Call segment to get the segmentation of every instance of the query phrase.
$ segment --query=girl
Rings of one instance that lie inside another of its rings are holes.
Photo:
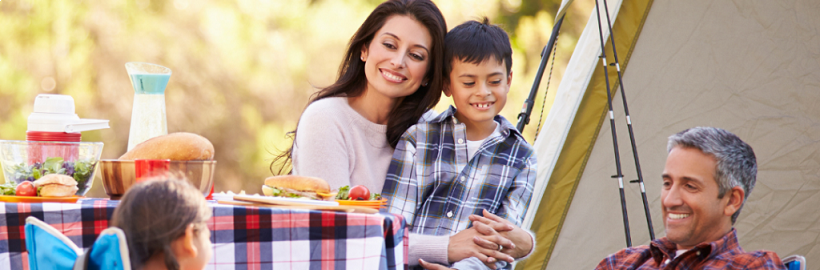
[[[168,179],[158,179],[139,183],[131,187],[122,198],[114,213],[111,225],[122,229],[126,236],[129,250],[132,269],[165,269],[172,270],[203,269],[211,257],[212,249],[210,238],[210,232],[205,223],[212,215],[201,192],[184,180]]]

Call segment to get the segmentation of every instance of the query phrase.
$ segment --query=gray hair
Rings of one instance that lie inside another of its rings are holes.
[[[749,196],[756,183],[756,175],[757,171],[756,158],[752,148],[735,135],[723,129],[711,127],[694,127],[680,132],[669,137],[667,147],[668,153],[675,147],[695,148],[708,155],[712,155],[717,161],[716,171],[714,176],[719,188],[718,198],[721,198],[734,187],[739,186],[744,190],[745,195],[743,205]],[[731,220],[734,225],[742,206],[732,215]]]

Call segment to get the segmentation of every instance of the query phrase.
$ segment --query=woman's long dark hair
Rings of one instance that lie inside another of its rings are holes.
[[[420,87],[417,91],[407,97],[401,98],[388,115],[386,137],[391,147],[395,147],[403,133],[411,126],[417,123],[421,116],[439,101],[443,84],[443,56],[444,52],[443,41],[447,30],[444,18],[437,6],[429,0],[390,0],[381,4],[370,14],[351,39],[343,61],[339,69],[339,76],[335,83],[319,91],[313,95],[309,103],[329,97],[356,97],[362,94],[366,86],[367,80],[364,69],[364,62],[360,61],[362,48],[368,47],[377,32],[392,15],[405,15],[415,19],[427,28],[432,39],[432,47],[430,52],[428,68],[425,78],[429,78],[428,85]],[[293,146],[276,156],[270,167],[272,173],[277,174],[282,174],[290,163]],[[287,134],[295,141],[297,129]],[[277,162],[282,162],[278,172],[274,173],[274,167]]]

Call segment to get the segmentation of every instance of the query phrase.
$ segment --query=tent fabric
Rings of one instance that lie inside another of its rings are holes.
[[[694,126],[716,126],[733,132],[754,148],[758,164],[757,184],[744,206],[736,224],[740,243],[745,250],[775,250],[782,258],[795,253],[805,256],[810,270],[820,264],[820,212],[815,210],[820,203],[820,93],[820,16],[820,2],[811,0],[757,1],[654,1],[630,57],[628,69],[624,68],[624,82],[647,192],[653,224],[657,238],[665,235],[660,206],[661,175],[666,158],[666,143],[669,135]],[[609,177],[616,172],[609,123],[606,118],[594,127],[598,132],[571,201],[548,261],[547,269],[591,269],[604,257],[626,247],[617,182]],[[630,226],[633,245],[648,244],[649,238],[639,187],[633,184],[625,184]],[[614,103],[621,159],[626,180],[635,179],[636,175],[619,92]],[[576,148],[567,141],[558,162],[583,163],[579,158],[566,159],[563,153],[588,151],[589,145]],[[544,226],[561,217],[541,216],[552,199],[546,196],[538,211]],[[543,234],[539,228],[537,259],[544,258]],[[579,119],[590,108],[601,117],[601,109],[581,106],[577,114]],[[557,164],[549,184],[556,184],[561,177]],[[617,21],[625,20],[626,2]],[[602,79],[593,77],[590,86],[600,84]],[[619,53],[629,47],[618,45]]]
[[[562,0],[562,2],[556,14],[554,21],[556,21],[556,22],[565,15],[568,6],[571,5],[574,0]]]
[[[567,69],[575,71],[566,73],[556,96],[556,100],[545,124],[544,132],[536,140],[535,148],[539,155],[539,182],[546,183],[542,198],[537,208],[530,211],[535,217],[530,229],[536,233],[537,241],[536,249],[529,259],[518,263],[515,269],[544,269],[548,264],[560,231],[585,165],[597,136],[607,105],[606,93],[601,62],[596,60],[600,54],[600,39],[597,26],[597,16],[592,15],[576,47]],[[608,2],[611,19],[614,20],[613,30],[622,68],[626,67],[635,39],[639,33],[645,16],[651,5],[651,0],[635,0],[622,3]],[[566,129],[562,148],[547,147],[547,142],[551,140],[559,142],[552,134],[562,130]],[[544,159],[544,154],[555,155],[548,151],[560,151],[560,155],[554,157],[554,170],[549,170],[550,159]],[[607,39],[607,56],[612,62],[611,44]],[[567,109],[578,113],[573,116],[562,115]],[[608,68],[611,75],[617,77],[615,68]],[[606,27],[606,17],[602,14],[603,27]],[[627,18],[615,20],[616,16]],[[598,84],[589,84],[590,80]],[[576,106],[570,107],[576,101]]]
[[[595,16],[591,16],[578,42],[567,66],[567,70],[573,70],[573,72],[565,73],[556,92],[555,98],[545,121],[543,129],[537,137],[533,146],[538,155],[538,177],[534,186],[533,196],[530,205],[541,205],[543,192],[548,184],[549,177],[558,159],[577,112],[588,84],[596,67],[595,59],[599,58],[601,49],[597,29],[589,26],[596,22]],[[529,228],[535,219],[536,211],[528,211],[523,222],[522,227]],[[615,7],[610,10],[613,18],[621,4],[620,0],[610,0],[609,5]]]

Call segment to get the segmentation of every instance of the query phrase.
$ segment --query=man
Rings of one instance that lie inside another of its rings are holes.
[[[751,147],[732,133],[718,128],[698,127],[682,131],[668,138],[668,156],[662,177],[663,183],[661,197],[663,220],[667,236],[653,241],[650,245],[628,248],[611,255],[600,262],[596,269],[786,269],[775,252],[765,251],[745,252],[739,245],[734,224],[746,199],[755,185],[757,168],[755,155]]]

